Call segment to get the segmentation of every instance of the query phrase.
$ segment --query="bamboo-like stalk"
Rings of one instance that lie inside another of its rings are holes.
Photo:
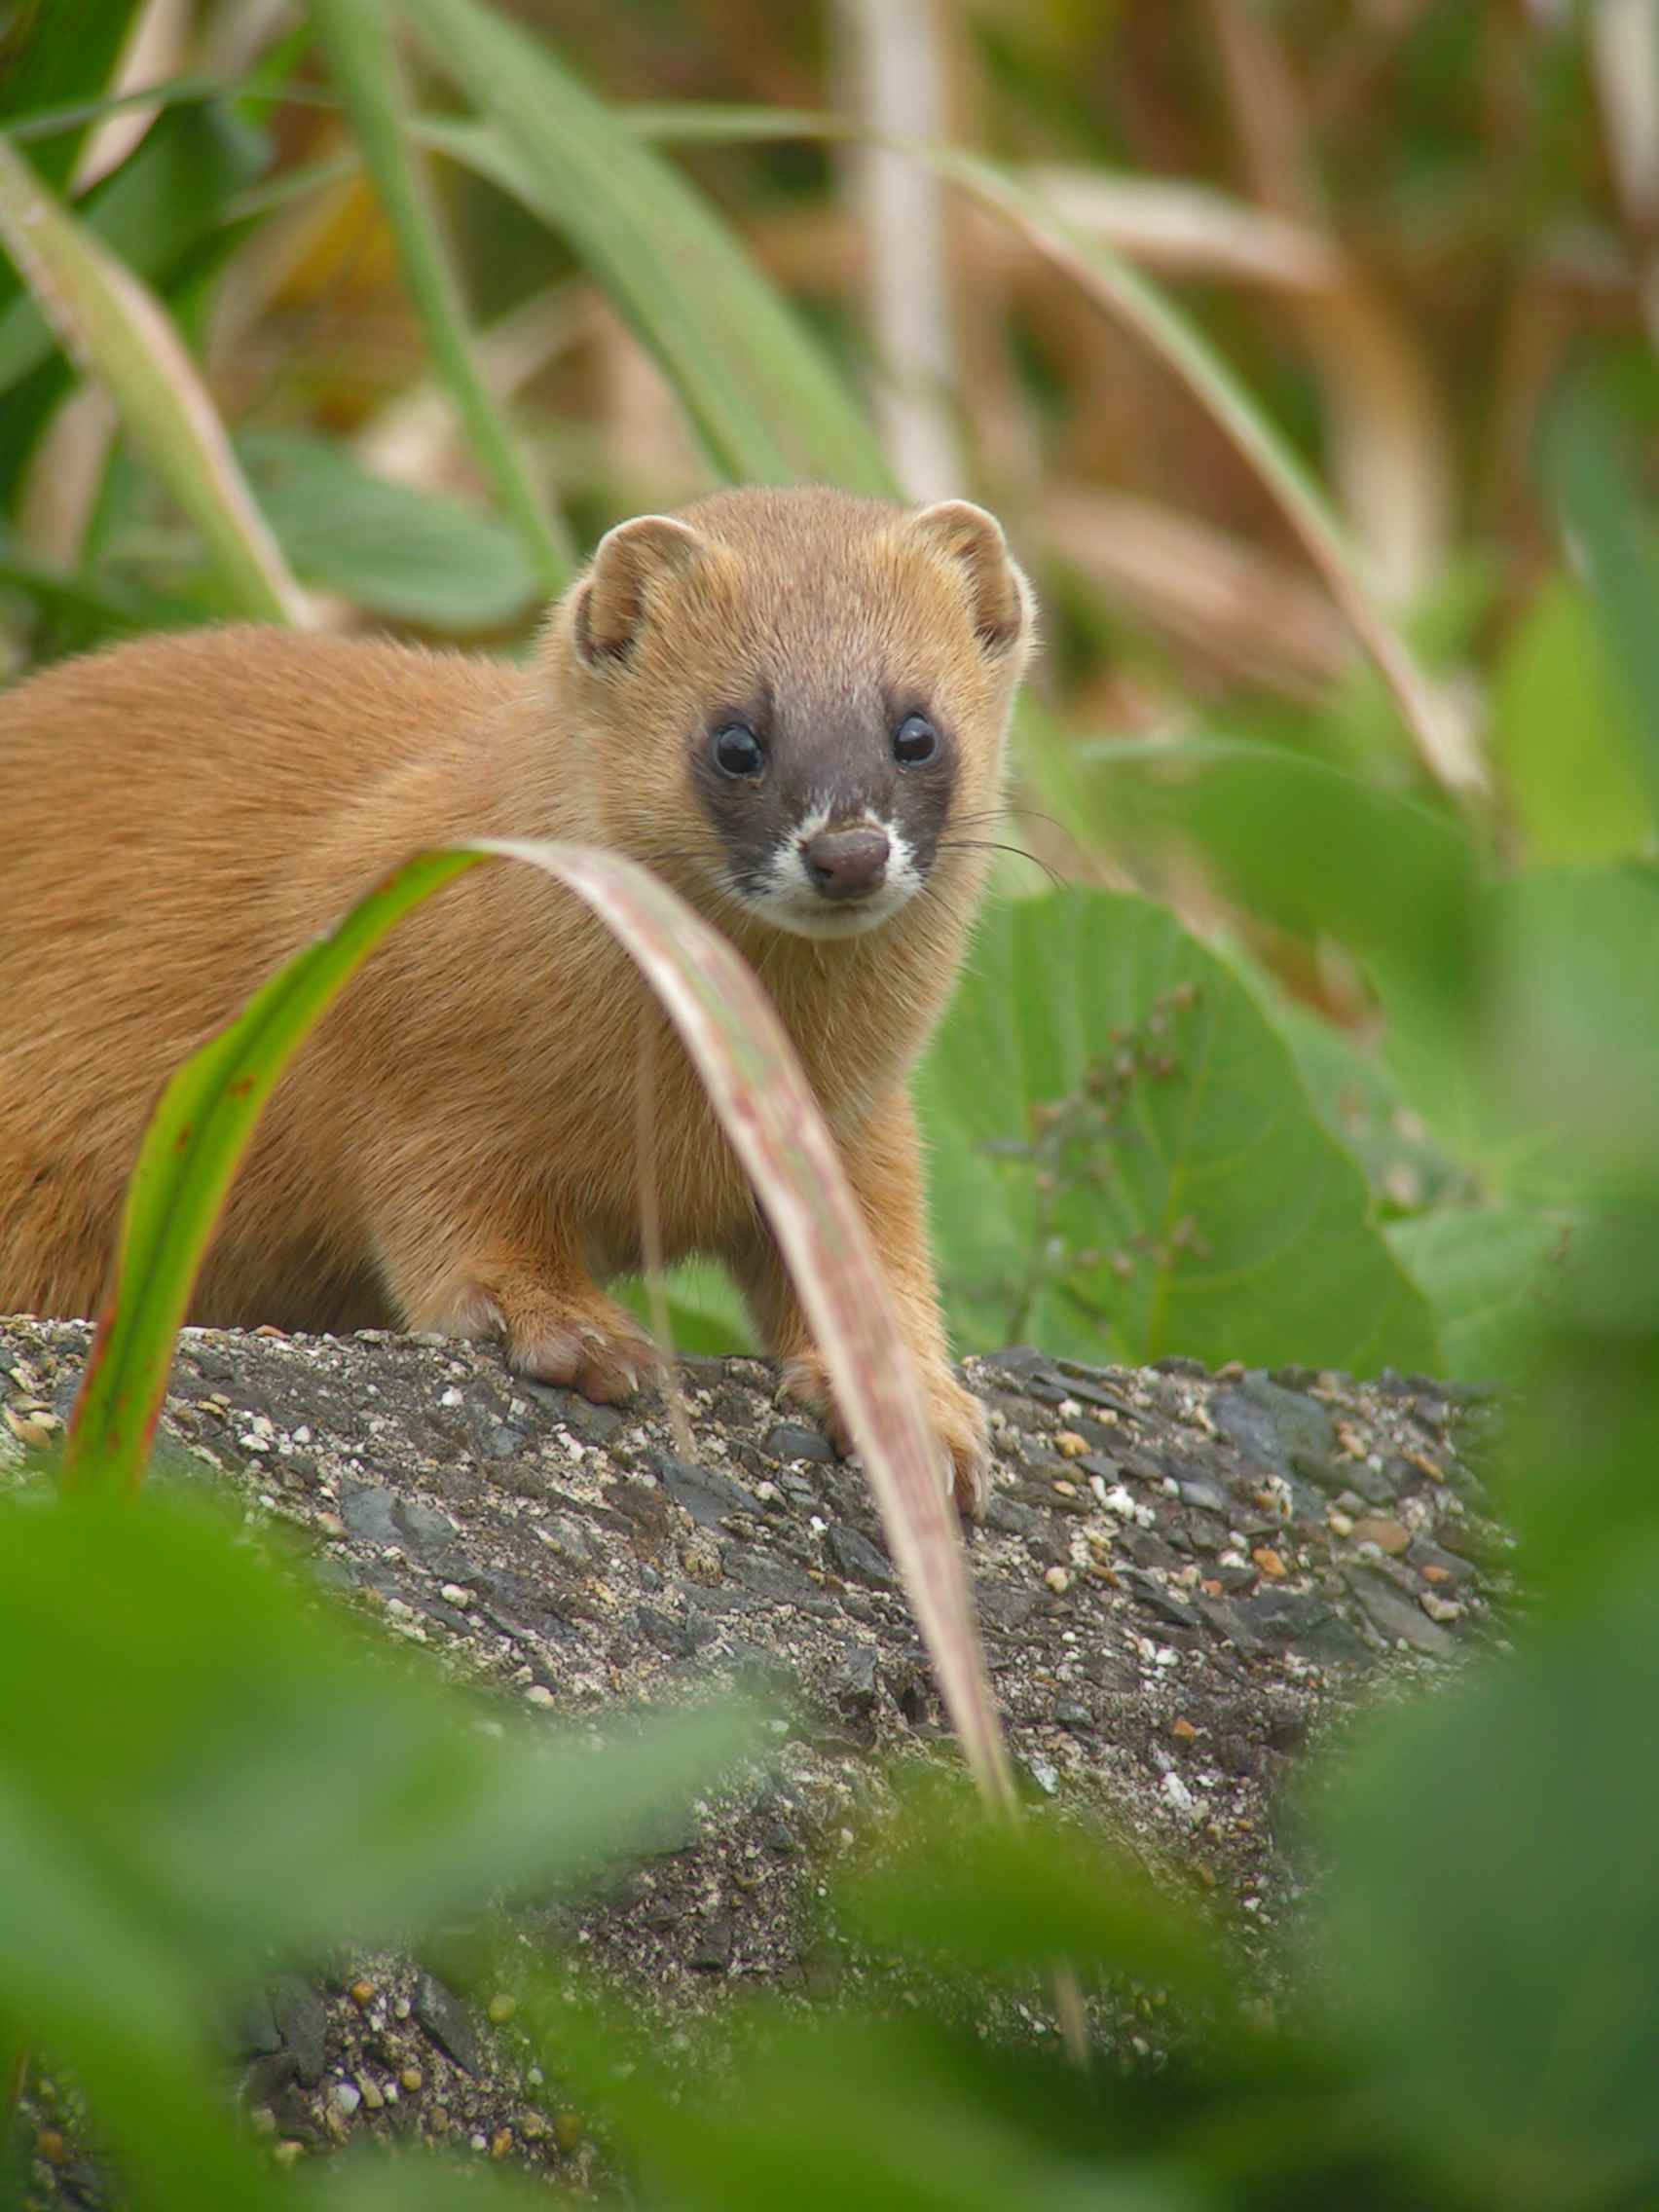
[[[877,141],[903,133],[933,138],[946,136],[943,26],[937,0],[839,0],[836,17],[844,51],[851,108],[869,135],[846,148],[842,162],[867,248],[866,288],[875,357],[874,406],[891,465],[907,496],[921,502],[961,493],[965,474],[954,411],[958,378],[951,303],[944,188],[934,172]]]

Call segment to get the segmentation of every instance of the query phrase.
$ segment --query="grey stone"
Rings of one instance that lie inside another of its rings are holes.
[[[827,1679],[826,1688],[831,1699],[845,1709],[849,1708],[861,1714],[867,1714],[874,1706],[877,1695],[877,1653],[873,1644],[854,1643],[848,1646],[842,1660]]]
[[[1179,1481],[1180,1493],[1184,1503],[1227,1520],[1234,1510],[1233,1502],[1218,1483],[1207,1478],[1186,1477]]]
[[[396,1500],[389,1491],[378,1485],[348,1483],[342,1486],[340,1513],[350,1534],[359,1540],[383,1546],[401,1546],[406,1537],[395,1517]]]
[[[754,1493],[719,1470],[690,1464],[659,1451],[651,1455],[651,1465],[665,1491],[701,1528],[727,1526],[735,1515],[760,1516],[761,1508]]]
[[[864,1582],[878,1588],[896,1587],[896,1576],[890,1561],[881,1550],[858,1530],[845,1523],[835,1523],[830,1528],[827,1543],[831,1558],[838,1571],[850,1579]]]
[[[1134,1567],[1124,1567],[1119,1570],[1121,1579],[1149,1608],[1164,1619],[1187,1628],[1199,1627],[1199,1616],[1191,1604],[1178,1598],[1149,1573]]]
[[[1235,1444],[1246,1459],[1288,1478],[1299,1455],[1315,1465],[1328,1462],[1335,1451],[1335,1431],[1328,1409],[1301,1393],[1285,1389],[1264,1376],[1251,1375],[1238,1384],[1216,1389],[1209,1403],[1210,1416],[1218,1432]]]
[[[418,1977],[412,2004],[413,2015],[444,2052],[468,2075],[477,2075],[480,2063],[477,2034],[464,2005],[435,1974],[424,1970]]]
[[[724,1973],[730,1966],[734,1950],[735,1931],[732,1915],[724,1910],[714,1913],[705,1923],[686,1963],[694,1972]]]
[[[773,1426],[762,1439],[762,1450],[771,1457],[781,1461],[804,1460],[822,1463],[832,1462],[837,1456],[832,1444],[821,1431],[794,1423],[780,1423]]]
[[[263,1990],[252,1990],[228,2008],[225,2015],[223,2033],[226,2046],[234,2057],[246,2058],[276,2053],[283,2048],[284,2039],[276,2019],[269,1994]]]
[[[275,2026],[280,2036],[284,2054],[292,2058],[294,2075],[304,2085],[314,2086],[322,2078],[327,2031],[327,2013],[321,1997],[310,1983],[295,1973],[280,1975],[268,1984],[266,1993]]]
[[[1382,1570],[1360,1566],[1345,1569],[1345,1578],[1375,1629],[1389,1641],[1404,1641],[1410,1648],[1435,1658],[1450,1658],[1457,1644],[1447,1627],[1430,1621],[1412,1598]]]
[[[1306,1656],[1320,1662],[1364,1665],[1372,1658],[1363,1641],[1325,1598],[1316,1593],[1266,1589],[1252,1599],[1240,1601],[1238,1608],[1250,1630],[1265,1645],[1281,1650],[1296,1648]]]
[[[448,1515],[416,1499],[403,1499],[396,1504],[393,1517],[409,1545],[418,1552],[426,1553],[453,1543],[457,1533],[455,1525]]]
[[[985,1516],[986,1526],[1001,1532],[1029,1538],[1042,1528],[1042,1517],[1036,1511],[1000,1492],[993,1493],[988,1503]]]

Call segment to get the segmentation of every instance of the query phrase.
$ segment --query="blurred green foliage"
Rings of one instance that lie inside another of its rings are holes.
[[[1513,1650],[1354,1736],[1309,1811],[1328,1879],[1311,1914],[1306,1990],[1271,2024],[1233,2004],[1224,1932],[1197,1942],[1125,1867],[1072,1833],[991,1833],[959,1804],[914,1808],[840,1903],[847,1923],[949,1987],[950,2006],[867,2020],[763,2014],[732,2053],[692,2049],[671,2076],[550,1969],[535,2016],[551,2066],[584,2080],[645,2203],[1328,2208],[1635,2212],[1659,2200],[1659,1908],[1653,1715],[1659,1701],[1659,886],[1653,855],[1659,727],[1650,477],[1659,384],[1649,333],[1651,122],[1623,100],[1607,8],[983,5],[940,22],[984,146],[1041,193],[1111,183],[1121,244],[1183,184],[1191,311],[1232,380],[1198,405],[1015,233],[957,237],[959,430],[1051,606],[1050,715],[1022,736],[1019,833],[1054,866],[1159,900],[1078,888],[998,906],[924,1076],[943,1273],[964,1345],[1027,1330],[1059,1351],[1413,1365],[1506,1378],[1514,1403],[1498,1478],[1530,1601]],[[293,572],[377,621],[519,647],[558,544],[729,473],[885,482],[890,465],[851,392],[880,351],[847,273],[861,248],[830,154],[771,112],[823,104],[825,11],[582,6],[559,12],[412,0],[411,140],[436,146],[458,280],[412,316],[396,273],[424,234],[387,231],[339,107],[386,118],[385,85],[331,84],[307,25],[248,46],[233,0],[199,8],[172,58],[181,95],[91,174],[133,4],[17,10],[0,43],[0,126],[47,188],[172,314]],[[213,2089],[205,2023],[274,1943],[304,1953],[510,1885],[577,1878],[731,1753],[730,1723],[549,1752],[369,1649],[239,1535],[149,1494],[127,1510],[25,1494],[0,1505],[0,2053],[39,2044],[82,2078],[136,2204],[261,2207],[278,2185]],[[88,406],[34,273],[0,272],[0,628],[12,673],[132,630],[219,616],[225,579],[129,424]],[[1223,403],[1295,447],[1391,587],[1395,613],[1491,766],[1486,793],[1441,790],[1379,682],[1333,634]],[[1166,1992],[1181,2028],[1168,2060],[1085,2074],[986,2023],[1058,1954]],[[500,2178],[343,2165],[279,2191],[346,2208],[521,2200]],[[493,425],[425,380],[475,346]],[[730,1315],[684,1284],[683,1342],[729,1342]],[[491,508],[521,467],[556,525]],[[1152,522],[1201,525],[1161,567]],[[328,1895],[289,1876],[327,1853]],[[1341,240],[1341,283],[1306,273]]]

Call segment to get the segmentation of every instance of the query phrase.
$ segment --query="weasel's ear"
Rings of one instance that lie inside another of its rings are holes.
[[[1028,584],[1012,557],[1001,526],[987,510],[963,499],[951,499],[923,508],[909,519],[908,532],[959,566],[967,584],[974,622],[982,646],[994,657],[1007,656],[1027,640],[1032,624],[1032,604]]]
[[[578,585],[572,604],[572,636],[577,654],[592,668],[625,659],[645,620],[652,583],[682,571],[698,558],[704,542],[690,526],[669,516],[648,515],[616,525],[599,541],[587,577]]]

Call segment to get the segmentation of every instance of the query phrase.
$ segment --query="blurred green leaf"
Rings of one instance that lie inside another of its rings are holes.
[[[484,1713],[439,1695],[436,1677],[352,1635],[216,1521],[152,1494],[136,1506],[7,1507],[0,1569],[0,1701],[9,1715],[2,1768],[23,1802],[45,1810],[70,1847],[61,1873],[108,1882],[134,1931],[147,1930],[199,1990],[232,1986],[276,1946],[300,1956],[344,1936],[367,1942],[501,1887],[567,1876],[608,1850],[681,1832],[671,1814],[746,1738],[732,1714],[687,1715],[627,1731],[609,1751],[551,1744],[541,1727],[480,1727]]]
[[[756,1346],[744,1302],[723,1272],[710,1263],[688,1262],[666,1270],[664,1281],[674,1345],[680,1353],[702,1356],[755,1353]],[[630,1276],[611,1281],[608,1289],[649,1325],[650,1306],[642,1278]]]
[[[424,130],[424,137],[467,162],[561,233],[657,358],[715,463],[728,478],[766,483],[821,479],[852,491],[890,496],[894,486],[874,431],[791,307],[756,268],[724,223],[659,155],[632,134],[619,115],[585,90],[557,57],[553,44],[474,0],[399,0],[432,63],[465,91],[484,118],[482,125]]]
[[[1589,392],[1580,388],[1560,404],[1551,430],[1547,458],[1563,518],[1589,581],[1591,605],[1599,619],[1632,716],[1637,741],[1635,763],[1646,784],[1649,819],[1659,803],[1659,636],[1652,618],[1659,574],[1654,558],[1650,523],[1639,513],[1632,490],[1635,469],[1608,419]]]
[[[1147,836],[1191,838],[1218,872],[1223,889],[1243,905],[1301,937],[1328,931],[1373,963],[1382,963],[1419,995],[1461,994],[1476,876],[1471,842],[1457,825],[1424,806],[1384,792],[1358,776],[1283,748],[1194,737],[1156,745],[1095,744],[1081,748],[1080,767],[1092,795],[1091,828],[1131,864]]]
[[[1538,593],[1497,669],[1493,697],[1492,748],[1504,772],[1506,791],[1530,856],[1540,864],[1586,864],[1632,857],[1652,848],[1654,811],[1625,693],[1608,661],[1603,629],[1588,596],[1565,578],[1554,578]]]
[[[1571,1240],[1570,1218],[1511,1204],[1446,1208],[1386,1226],[1387,1243],[1434,1309],[1449,1373],[1466,1381],[1523,1381],[1536,1355],[1538,1339]]]
[[[310,2169],[288,2177],[284,2199],[292,2212],[543,2212],[573,2200],[541,2178],[464,2165],[461,2155],[447,2157],[428,2150],[418,2157],[378,2149],[308,2163]]]
[[[1527,1654],[1383,1724],[1353,1761],[1321,1825],[1330,1866],[1331,1988],[1353,2031],[1369,2043],[1390,2118],[1453,2196],[1513,2211],[1648,2204],[1659,2195],[1659,2009],[1653,1967],[1659,1956],[1659,1765],[1650,1754],[1659,1695],[1658,1552],[1634,1557],[1589,1619],[1536,1639]]]
[[[393,1934],[496,1889],[571,1877],[613,1852],[678,1835],[689,1794],[749,1739],[734,1714],[683,1714],[619,1733],[611,1749],[563,1748],[533,1724],[493,1722],[402,1656],[370,1646],[253,1550],[237,1527],[154,1493],[138,1506],[6,1501],[0,1512],[0,2026],[37,2038],[79,2074],[147,2205],[266,2203],[266,2185],[240,2154],[220,2102],[211,2030],[220,2004],[280,1958]]]
[[[897,2019],[766,2016],[764,2042],[751,2039],[740,2073],[708,2069],[690,2093],[646,2050],[625,2068],[615,2066],[616,2029],[581,2027],[567,2010],[551,2008],[545,2042],[549,2062],[579,2068],[610,2129],[627,2145],[641,2176],[642,2202],[666,2212],[761,2212],[785,2202],[803,2212],[1222,2212],[1229,2199],[1197,2174],[1170,2142],[1120,2152],[1107,2096],[1092,2092],[1086,2076],[1004,2046],[977,2050],[971,2032],[953,2032],[924,2015]]]
[[[411,298],[420,316],[435,369],[456,404],[473,448],[487,471],[546,599],[562,591],[575,567],[573,550],[555,527],[527,467],[508,418],[491,391],[481,367],[457,277],[441,238],[424,172],[412,153],[405,128],[406,100],[387,0],[311,0],[311,12],[396,243]]]
[[[1065,1822],[1033,1813],[1017,1827],[989,1817],[956,1781],[930,1781],[905,1790],[898,1815],[884,1824],[857,1871],[840,1885],[839,1916],[860,1941],[928,1959],[947,1971],[977,1970],[1032,1984],[1045,1967],[1062,1956],[1078,1971],[1130,1976],[1151,1986],[1166,1986],[1190,2002],[1227,2006],[1235,1983],[1223,1955],[1223,1924],[1190,1898],[1180,1902],[1158,1889],[1132,1856]]]
[[[371,475],[336,441],[299,431],[269,430],[240,435],[236,443],[265,516],[300,580],[342,595],[356,607],[393,619],[440,631],[468,632],[506,626],[542,600],[542,583],[517,534],[497,518],[454,498]]]
[[[1659,1153],[1659,871],[1628,866],[1601,870],[1540,870],[1484,887],[1473,909],[1463,1008],[1383,982],[1388,1015],[1386,1054],[1406,1095],[1455,1152],[1505,1198],[1544,1208],[1573,1208],[1632,1173],[1644,1177]]]
[[[1317,1122],[1284,1045],[1236,976],[1163,911],[1135,900],[1071,891],[993,910],[977,935],[974,964],[923,1069],[919,1094],[933,1145],[934,1206],[941,1273],[954,1325],[972,1346],[1029,1339],[1053,1351],[1140,1362],[1170,1353],[1269,1365],[1291,1359],[1371,1373],[1382,1365],[1434,1370],[1441,1360],[1430,1312],[1373,1225],[1361,1171]]]
[[[1359,1039],[1289,996],[1271,975],[1234,950],[1230,955],[1250,980],[1259,1001],[1290,1048],[1304,1085],[1328,1132],[1359,1161],[1379,1207],[1389,1213],[1416,1214],[1459,1189],[1462,1173],[1401,1096],[1399,1088],[1374,1041]],[[1453,1359],[1452,1372],[1462,1372]]]

